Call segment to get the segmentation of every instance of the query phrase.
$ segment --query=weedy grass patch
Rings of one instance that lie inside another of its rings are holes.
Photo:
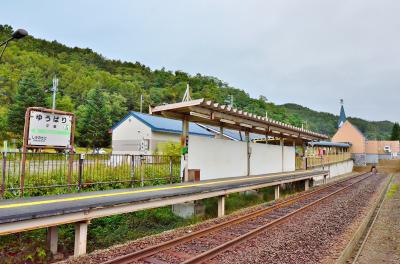
[[[399,185],[397,184],[392,184],[388,192],[387,193],[387,197],[389,198],[393,198],[394,194],[398,191],[399,187]]]

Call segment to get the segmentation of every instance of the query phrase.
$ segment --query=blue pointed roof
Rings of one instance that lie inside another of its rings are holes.
[[[340,113],[338,123],[338,128],[340,128],[346,121],[346,116],[343,104],[343,102],[341,106]]]
[[[171,119],[152,115],[138,112],[132,111],[122,119],[110,129],[113,130],[130,117],[134,117],[136,118],[145,124],[150,127],[153,132],[165,132],[169,133],[182,134],[182,122],[178,120]],[[189,125],[189,134],[196,135],[212,137],[214,136],[214,134],[201,127],[194,123],[190,122]]]

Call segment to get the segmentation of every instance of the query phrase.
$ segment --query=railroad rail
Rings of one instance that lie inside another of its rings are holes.
[[[362,224],[359,229],[362,232],[364,232],[363,237],[361,233],[361,235],[360,239],[357,243],[361,243],[358,248],[355,245],[354,249],[358,249],[354,252],[356,253],[351,263],[356,264],[369,238],[373,228],[381,212],[382,207],[387,197],[386,194],[388,190],[393,179],[393,174],[388,181],[386,187],[382,193],[380,198],[377,202],[376,206],[371,213],[370,217],[365,218],[366,224],[364,228]]]
[[[267,229],[278,224],[282,223],[290,217],[307,209],[342,191],[346,190],[352,186],[368,178],[375,174],[369,173],[365,173],[354,177],[330,184],[330,185],[298,195],[265,208],[197,231],[162,243],[152,246],[106,261],[102,264],[122,264],[135,263],[139,261],[142,263],[168,263],[169,261],[189,264],[196,263],[203,263],[232,247],[249,239],[256,236]],[[183,246],[185,254],[179,251],[173,252]],[[195,245],[200,242],[200,246]],[[204,249],[205,245],[209,248]]]

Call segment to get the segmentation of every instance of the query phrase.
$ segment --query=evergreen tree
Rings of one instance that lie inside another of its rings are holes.
[[[109,145],[110,138],[108,132],[111,126],[111,110],[107,96],[108,95],[101,90],[102,89],[97,88],[91,89],[88,93],[86,102],[78,108],[77,130],[78,134],[78,142],[83,146],[93,147],[94,148],[105,147]]]
[[[44,89],[39,85],[38,76],[38,71],[32,69],[27,72],[23,77],[19,83],[16,95],[14,99],[14,103],[10,107],[8,113],[7,119],[9,131],[13,133],[18,137],[22,137],[23,133],[25,118],[25,113],[28,107],[46,107],[46,95]]]
[[[396,122],[393,126],[391,137],[391,140],[400,140],[400,127],[399,123]]]

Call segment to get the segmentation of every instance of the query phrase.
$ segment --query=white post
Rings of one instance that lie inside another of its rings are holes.
[[[309,179],[306,179],[305,182],[305,191],[309,190]]]
[[[74,255],[75,257],[80,256],[86,254],[87,241],[88,221],[84,221],[86,222],[81,222],[75,223],[75,236]]]
[[[185,117],[182,122],[182,134],[183,132],[182,139],[182,147],[185,151],[182,156],[183,160],[183,182],[187,182],[189,180],[188,169],[188,152],[189,128],[189,122],[187,118],[188,117]]]
[[[58,230],[57,226],[52,226],[53,227],[49,227],[47,230],[48,241],[51,253],[54,255],[58,253]]]
[[[225,215],[225,196],[219,196],[218,199],[218,217],[221,217]]]
[[[248,130],[246,130],[245,133],[246,144],[247,148],[246,147],[247,151],[247,176],[251,175],[250,174],[251,169],[250,168],[251,164],[250,163],[251,154],[250,143],[250,134]]]
[[[280,138],[280,143],[282,155],[282,172],[284,172],[284,139],[282,138]]]
[[[280,197],[280,187],[281,186],[277,185],[275,187],[275,200],[278,200]]]

